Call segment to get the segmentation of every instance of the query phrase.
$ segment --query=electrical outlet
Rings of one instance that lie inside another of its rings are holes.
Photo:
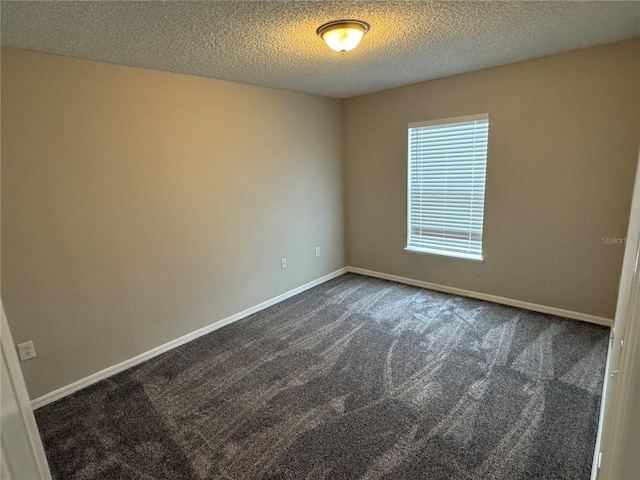
[[[281,267],[282,269],[286,269],[287,267],[287,260],[286,258],[282,258],[281,261]]]
[[[316,257],[320,257],[320,247],[316,247],[315,251],[315,255]]]
[[[19,354],[20,360],[23,361],[36,357],[35,347],[34,349],[33,341],[27,341],[29,342],[22,343],[17,346]]]

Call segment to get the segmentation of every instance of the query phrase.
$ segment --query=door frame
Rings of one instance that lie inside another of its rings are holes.
[[[51,475],[27,391],[8,322],[0,299],[1,322],[0,331],[1,357],[1,371],[0,392],[1,397],[0,460],[0,477],[4,480],[18,480],[28,478],[32,479],[51,480]]]
[[[610,346],[606,365],[597,438],[591,480],[605,480],[622,478],[628,471],[630,461],[635,461],[640,467],[640,462],[627,448],[630,442],[640,442],[640,434],[633,432],[640,424],[640,416],[634,403],[640,401],[640,331],[640,158],[639,160],[636,175],[618,295],[615,318],[611,333]],[[635,390],[635,402],[631,400]]]

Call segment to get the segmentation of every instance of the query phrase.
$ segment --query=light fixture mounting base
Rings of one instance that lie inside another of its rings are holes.
[[[317,35],[321,37],[328,31],[337,28],[346,28],[351,27],[359,29],[365,33],[369,31],[370,25],[366,22],[360,20],[348,19],[341,20],[336,20],[325,23],[319,26],[316,31]]]

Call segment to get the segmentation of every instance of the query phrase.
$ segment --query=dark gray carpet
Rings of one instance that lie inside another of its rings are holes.
[[[359,276],[349,273],[36,411],[52,473],[56,479],[352,479],[588,479],[593,453],[609,328]]]

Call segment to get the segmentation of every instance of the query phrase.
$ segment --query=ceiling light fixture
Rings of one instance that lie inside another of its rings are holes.
[[[363,21],[357,20],[337,20],[323,24],[315,31],[327,44],[333,50],[343,53],[351,50],[357,46],[364,35],[370,28],[369,24]]]

